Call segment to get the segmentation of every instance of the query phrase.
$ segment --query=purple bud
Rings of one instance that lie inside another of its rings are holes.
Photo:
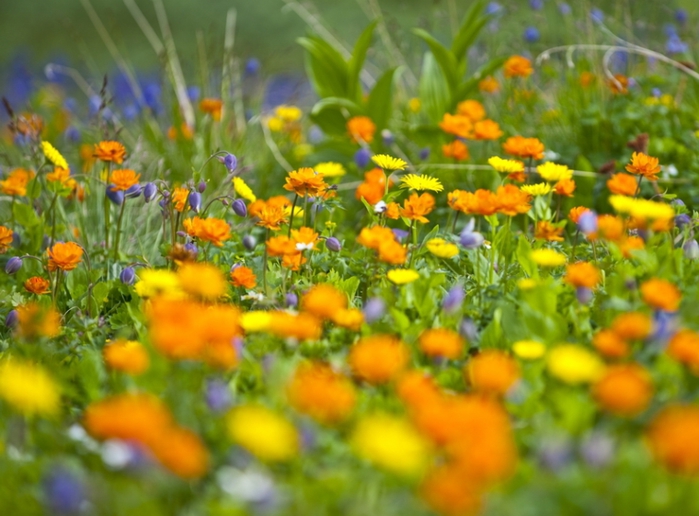
[[[221,412],[227,409],[232,403],[232,394],[228,385],[222,381],[218,380],[209,380],[206,385],[206,391],[205,396],[207,404],[212,411],[217,412]]]
[[[368,299],[362,310],[363,312],[364,318],[367,324],[371,324],[379,320],[384,316],[386,309],[386,305],[383,299],[376,297]]]
[[[560,5],[559,3],[559,12],[564,16],[570,15],[572,11],[572,10],[569,4],[565,3],[561,3]]]
[[[538,451],[538,457],[541,464],[547,469],[554,471],[559,471],[567,466],[572,461],[572,449],[568,440],[564,438],[552,439],[546,439],[541,447]]]
[[[442,304],[443,310],[447,313],[453,313],[457,311],[461,307],[465,297],[465,293],[461,284],[457,284],[449,290],[443,300]]]
[[[674,219],[675,225],[680,229],[684,229],[684,227],[692,223],[691,217],[687,214],[678,214]]]
[[[78,514],[85,499],[85,493],[83,485],[76,476],[65,468],[60,467],[55,469],[43,480],[43,490],[48,511],[50,514],[63,515]]]
[[[675,11],[675,20],[681,25],[685,24],[686,23],[688,18],[687,11],[683,9],[680,8]]]
[[[478,335],[478,331],[476,325],[472,319],[468,317],[461,320],[459,327],[459,333],[465,338],[469,341],[473,341],[477,339]]]
[[[203,180],[201,181],[200,181],[197,187],[197,189],[199,193],[203,193],[206,189],[207,187],[207,183]]]
[[[389,146],[393,144],[395,140],[395,139],[391,131],[387,129],[383,129],[381,132],[382,141],[385,146]]]
[[[128,266],[123,269],[120,274],[120,281],[126,285],[130,285],[134,283],[135,277],[135,272],[133,267]]]
[[[125,197],[128,198],[134,198],[139,197],[143,189],[142,185],[136,184],[135,184],[124,192]]]
[[[598,219],[597,214],[593,211],[589,210],[582,213],[579,218],[577,224],[578,228],[583,234],[588,235],[596,232],[598,228]]]
[[[543,0],[530,0],[529,5],[530,3],[530,7],[534,10],[541,10],[543,7]]]
[[[235,155],[229,153],[224,157],[219,159],[220,162],[224,164],[229,172],[234,172],[237,167],[237,159]]]
[[[599,23],[603,23],[604,19],[604,13],[598,8],[592,8],[590,11],[590,17],[594,22]]]
[[[256,75],[259,70],[261,65],[259,60],[253,57],[248,59],[245,64],[244,70],[246,75]]]
[[[196,192],[190,192],[188,198],[188,202],[190,209],[196,213],[200,213],[202,202],[202,198],[200,193],[195,191]]]
[[[243,245],[247,250],[251,251],[256,247],[257,243],[257,241],[255,237],[251,235],[245,235],[242,240]]]
[[[592,289],[585,287],[578,287],[576,290],[576,296],[579,303],[583,304],[587,304],[591,301],[593,297],[593,293]]]
[[[684,243],[683,248],[684,255],[687,259],[694,260],[699,259],[699,243],[693,239],[689,239]]]
[[[246,217],[247,215],[247,207],[245,203],[242,199],[235,199],[237,200],[233,201],[232,206],[233,212],[237,215],[241,217]]]
[[[285,305],[288,307],[296,307],[298,304],[298,297],[294,292],[286,294],[285,299]]]
[[[473,231],[469,231],[469,229],[467,226],[462,232],[460,236],[460,241],[461,245],[467,249],[476,249],[480,247],[484,242],[484,238],[482,234]]]
[[[392,231],[395,237],[398,241],[402,241],[409,236],[409,232],[401,229],[395,228]]]
[[[8,274],[14,274],[20,270],[23,264],[22,258],[16,257],[11,257],[7,262],[5,268],[5,272]]]
[[[106,195],[109,200],[113,203],[117,205],[123,204],[124,200],[124,192],[120,190],[112,190],[114,187],[114,185],[108,185],[106,189]]]
[[[594,432],[584,439],[580,446],[580,452],[583,459],[590,467],[598,469],[606,466],[612,460],[614,453],[614,441],[608,436],[599,432]]]
[[[431,152],[429,148],[425,147],[426,148],[422,148],[419,152],[419,156],[420,160],[427,160],[429,157]]]
[[[669,312],[658,310],[654,312],[652,325],[651,340],[658,341],[663,345],[670,338],[679,330],[679,318],[677,312]]]
[[[18,315],[17,310],[13,309],[8,312],[8,313],[5,319],[5,323],[6,327],[10,328],[14,328],[17,326],[18,320]]]
[[[335,252],[337,252],[341,251],[342,247],[342,245],[338,239],[334,237],[330,237],[326,239],[325,244],[328,250]]]
[[[170,198],[171,194],[169,190],[164,190],[162,193],[163,198],[168,199]]]
[[[368,164],[371,158],[371,151],[365,148],[361,148],[354,154],[354,161],[359,169],[365,168]]]
[[[143,192],[144,198],[146,202],[148,202],[152,201],[155,197],[157,193],[157,188],[155,184],[150,182],[145,185]]]

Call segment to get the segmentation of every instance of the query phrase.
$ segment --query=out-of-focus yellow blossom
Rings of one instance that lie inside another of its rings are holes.
[[[275,115],[280,119],[285,122],[294,122],[299,120],[302,116],[302,110],[295,106],[281,105],[275,108]]]
[[[241,314],[240,325],[246,333],[262,332],[267,331],[271,327],[272,319],[270,312],[264,311],[252,311]]]
[[[41,144],[42,150],[47,160],[48,160],[57,167],[64,169],[69,169],[68,163],[59,151],[50,143],[46,141],[42,141]]]
[[[604,371],[604,364],[598,355],[581,346],[573,344],[565,344],[554,347],[549,353],[547,359],[547,367],[550,374],[556,378],[566,383],[571,384],[591,383],[600,378]]]
[[[409,109],[414,113],[416,113],[420,111],[421,107],[421,102],[419,98],[414,97],[409,100],[408,105]]]
[[[544,356],[546,350],[546,346],[540,342],[532,340],[521,340],[516,342],[512,345],[512,349],[516,356],[524,360],[535,360]]]
[[[571,179],[574,172],[564,165],[556,164],[552,162],[547,162],[536,167],[539,174],[545,181],[554,183],[562,180]]]
[[[551,190],[551,187],[549,183],[537,183],[539,184],[524,185],[519,188],[524,192],[525,192],[533,196],[540,196],[548,194]]]
[[[340,177],[346,174],[346,171],[342,164],[334,162],[323,162],[325,163],[320,163],[313,167],[316,172],[323,175],[324,178],[335,177]]]
[[[227,417],[227,424],[228,432],[233,441],[247,450],[259,459],[268,462],[280,462],[289,460],[296,456],[299,450],[300,440],[297,430],[287,419],[273,411],[262,406],[249,404],[239,406],[232,410]]]
[[[58,413],[60,401],[60,388],[43,367],[27,362],[23,362],[10,358],[0,363],[0,396],[16,410],[28,416],[35,415],[45,415],[50,416]]]
[[[531,256],[532,260],[537,264],[543,267],[555,267],[560,266],[566,263],[566,256],[552,249],[540,249],[532,251]]]
[[[458,246],[445,240],[441,238],[436,238],[429,240],[426,244],[427,249],[434,255],[441,258],[451,258],[458,255],[459,251]]]
[[[386,154],[380,154],[372,156],[372,161],[379,167],[385,170],[403,170],[407,167],[407,163],[402,159],[393,157]]]
[[[418,272],[414,270],[410,269],[392,269],[387,274],[387,278],[393,283],[397,285],[403,285],[417,280],[420,276]]]
[[[146,269],[139,272],[140,280],[134,286],[136,292],[140,297],[145,298],[161,297],[166,298],[180,298],[185,297],[177,274],[171,271],[160,269]]]
[[[504,159],[497,156],[494,156],[488,159],[488,164],[497,171],[501,173],[506,173],[510,174],[524,171],[524,163],[520,161],[516,160]]]

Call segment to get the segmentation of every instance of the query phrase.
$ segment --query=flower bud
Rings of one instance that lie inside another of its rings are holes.
[[[576,296],[579,303],[584,304],[588,304],[592,300],[593,294],[592,289],[585,287],[578,287],[576,290]]]
[[[478,330],[476,325],[472,319],[468,317],[461,320],[459,327],[459,331],[460,335],[464,337],[468,341],[473,341],[477,340],[478,334]]]
[[[597,214],[593,211],[584,211],[580,216],[577,223],[579,231],[588,236],[589,235],[596,232],[598,228],[598,219]]]
[[[130,285],[134,283],[135,277],[135,272],[133,268],[129,266],[123,269],[120,274],[120,281],[126,285]]]
[[[195,243],[189,242],[184,245],[184,249],[188,252],[196,256],[198,253],[198,248]]]
[[[608,435],[597,432],[590,435],[584,439],[580,446],[580,453],[583,459],[590,467],[597,468],[603,468],[611,461],[614,455],[614,442]]]
[[[368,325],[381,319],[385,313],[386,309],[386,304],[382,298],[375,297],[369,299],[366,303],[362,309],[365,321]]]
[[[45,502],[47,513],[59,515],[66,515],[80,513],[86,499],[84,486],[78,478],[70,471],[62,467],[56,467],[43,479],[43,498]]]
[[[247,207],[245,203],[242,199],[235,199],[237,200],[233,201],[232,206],[233,212],[237,215],[241,217],[246,217],[247,215]]]
[[[687,259],[694,260],[699,259],[699,243],[693,239],[688,239],[683,246],[684,255]]]
[[[443,310],[447,313],[452,313],[457,311],[461,307],[465,297],[465,293],[461,284],[452,287],[444,298],[442,304]]]
[[[145,185],[145,186],[143,190],[143,193],[145,201],[148,202],[152,201],[155,197],[157,193],[157,188],[155,184],[151,182],[150,182]]]
[[[113,190],[114,185],[108,185],[106,189],[106,195],[108,199],[116,205],[120,206],[124,201],[124,191],[119,190],[117,191]]]
[[[371,153],[369,149],[364,148],[360,148],[354,155],[354,160],[358,168],[365,168],[368,164],[371,158]]]
[[[685,226],[691,224],[691,217],[687,214],[678,214],[674,219],[675,225],[680,229],[684,229]]]
[[[296,307],[298,304],[298,296],[294,293],[287,293],[285,297],[285,303],[287,307]]]
[[[143,188],[140,184],[135,184],[124,192],[125,197],[128,198],[135,198],[140,196],[143,189]]]
[[[393,228],[392,231],[396,239],[401,242],[408,237],[409,233],[408,231],[396,228]]]
[[[430,149],[428,148],[422,148],[419,152],[419,158],[424,161],[428,159],[430,155]]]
[[[18,322],[18,315],[17,311],[14,309],[9,311],[5,319],[5,323],[6,327],[10,328],[14,328],[17,326]]]
[[[206,385],[206,402],[210,409],[215,412],[221,412],[227,409],[232,404],[232,394],[229,387],[225,382],[218,380],[209,380]]]
[[[342,250],[342,246],[341,242],[336,238],[334,237],[330,237],[326,239],[325,244],[327,249],[334,252],[338,252]]]
[[[244,246],[246,249],[251,251],[256,247],[257,243],[257,242],[254,236],[250,235],[247,235],[243,237],[242,242]]]
[[[467,249],[476,249],[480,247],[484,242],[484,238],[482,234],[475,232],[468,231],[468,227],[462,231],[460,237],[460,241],[461,245]]]
[[[234,172],[237,167],[237,159],[235,155],[229,153],[224,157],[219,159],[220,162],[224,164],[229,172]]]
[[[21,258],[17,257],[11,257],[7,262],[5,268],[5,272],[8,274],[14,274],[20,270],[22,266],[23,262]]]
[[[385,146],[389,146],[394,143],[395,140],[393,135],[391,131],[387,129],[383,129],[381,132],[382,141]]]
[[[203,193],[206,189],[207,187],[207,183],[203,180],[198,183],[197,189],[199,193]]]
[[[188,198],[188,202],[190,209],[196,213],[200,213],[202,202],[202,198],[200,193],[195,191],[196,192],[190,192]]]

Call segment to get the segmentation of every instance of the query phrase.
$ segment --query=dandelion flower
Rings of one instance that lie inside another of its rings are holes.
[[[494,156],[488,159],[488,164],[496,170],[497,172],[510,174],[524,172],[524,163],[520,161],[516,160],[504,159],[497,156]]]
[[[246,200],[250,202],[255,202],[257,199],[252,191],[242,178],[236,176],[232,179],[232,183],[235,191],[237,195]]]
[[[566,256],[551,249],[540,249],[532,251],[531,256],[532,260],[537,264],[543,267],[555,267],[563,265],[566,263]]]
[[[574,172],[564,165],[556,164],[552,162],[547,162],[537,166],[537,171],[539,174],[545,181],[553,183],[564,180],[571,179]]]
[[[550,184],[546,183],[537,183],[539,184],[522,185],[520,189],[530,195],[535,196],[542,196],[547,194],[551,192],[551,188]]]
[[[407,174],[401,178],[402,186],[403,188],[407,188],[418,191],[430,191],[439,192],[443,191],[443,186],[438,179],[430,176],[424,175]]]
[[[67,162],[60,152],[50,143],[46,141],[42,141],[41,144],[42,150],[47,160],[57,167],[64,169],[69,169]]]
[[[403,170],[407,167],[407,163],[404,160],[397,158],[384,154],[373,155],[371,159],[374,163],[379,167],[384,170]]]
[[[314,168],[318,173],[323,175],[324,178],[334,178],[344,176],[346,173],[346,171],[342,164],[334,162],[324,162],[316,165]]]
[[[60,388],[43,367],[29,362],[22,362],[13,358],[9,358],[0,363],[0,397],[18,411],[28,416],[37,415],[53,416],[58,412],[60,401]]]
[[[420,276],[418,272],[412,269],[392,269],[387,274],[387,278],[393,283],[397,285],[402,285],[406,284],[411,283],[417,280]]]
[[[428,240],[425,244],[430,253],[438,257],[448,259],[458,255],[459,251],[458,246],[441,238],[436,238]]]

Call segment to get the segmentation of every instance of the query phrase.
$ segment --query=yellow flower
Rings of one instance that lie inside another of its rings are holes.
[[[537,341],[531,340],[522,340],[514,343],[512,347],[513,352],[520,358],[524,360],[535,360],[544,356],[546,349],[545,345]]]
[[[578,345],[572,344],[563,344],[552,349],[548,354],[547,363],[548,370],[551,375],[566,383],[571,384],[591,383],[600,378],[604,371],[604,364],[598,355]]]
[[[0,363],[0,396],[18,411],[29,416],[37,414],[42,415],[53,415],[58,412],[60,400],[60,388],[43,367],[27,362],[21,362],[11,358]]]
[[[520,187],[521,190],[533,196],[540,196],[548,194],[551,190],[550,184],[546,183],[537,183],[539,184],[528,185],[524,185]]]
[[[555,183],[562,180],[571,179],[573,175],[573,171],[566,166],[557,164],[551,162],[547,162],[537,166],[537,171],[542,178],[546,181]]]
[[[385,170],[403,170],[407,167],[407,163],[404,160],[397,158],[384,154],[380,154],[372,156],[372,161],[379,167]]]
[[[322,174],[324,178],[333,177],[339,177],[345,175],[346,171],[343,166],[339,163],[333,162],[326,162],[317,164],[314,168],[315,172]]]
[[[218,267],[207,263],[186,263],[181,266],[177,272],[177,276],[183,290],[192,296],[206,300],[212,301],[221,297],[226,293],[228,284],[223,274]]]
[[[298,107],[294,106],[281,105],[275,108],[275,115],[280,119],[285,122],[294,122],[298,120],[302,117],[302,111]]]
[[[253,192],[243,179],[239,177],[234,177],[232,180],[233,187],[237,195],[246,200],[250,202],[255,202],[257,199]]]
[[[401,178],[402,183],[401,187],[419,191],[429,190],[428,191],[440,192],[443,190],[443,186],[439,180],[439,179],[424,175],[407,174]]]
[[[393,283],[397,285],[403,285],[417,280],[420,276],[418,272],[414,270],[410,269],[392,269],[387,274],[387,278]]]
[[[272,315],[266,311],[251,311],[242,314],[240,320],[240,324],[244,331],[247,333],[261,332],[268,331],[271,326],[272,320]]]
[[[520,161],[515,160],[505,159],[495,156],[493,156],[488,160],[488,164],[496,170],[497,172],[510,174],[522,172],[524,171],[524,163]]]
[[[166,270],[146,269],[139,272],[140,281],[135,284],[135,290],[138,295],[143,298],[161,297],[170,298],[180,298],[184,297],[184,293],[181,288],[180,282],[178,276],[174,272]]]
[[[409,99],[408,105],[409,109],[414,113],[416,113],[420,111],[421,107],[421,102],[419,98],[414,98]]]
[[[41,144],[42,149],[45,156],[49,161],[57,167],[64,169],[70,169],[65,159],[59,151],[50,143],[46,141],[42,141]]]
[[[537,264],[543,267],[555,267],[560,266],[566,263],[566,256],[551,249],[539,249],[531,252],[531,259]]]
[[[249,404],[239,406],[231,411],[227,418],[228,433],[234,442],[241,446],[261,460],[271,462],[277,462],[289,460],[298,453],[300,440],[296,428],[284,417],[262,406]]]
[[[274,117],[270,117],[267,121],[268,128],[273,132],[278,132],[282,130],[283,128],[283,122],[280,118]]]
[[[414,477],[422,473],[429,464],[431,453],[430,447],[426,440],[416,431],[412,425],[402,418],[382,413],[377,413],[363,418],[356,426],[351,438],[351,443],[354,450],[359,456],[377,466],[402,476]]]
[[[674,209],[670,205],[663,203],[642,199],[637,199],[630,197],[619,195],[614,195],[609,198],[610,203],[617,213],[626,214],[638,219],[667,220],[671,219],[675,216]]]
[[[434,255],[441,258],[451,258],[455,256],[459,253],[459,249],[455,244],[448,242],[441,238],[436,238],[429,240],[426,244],[427,249]]]
[[[531,278],[523,278],[517,281],[517,285],[520,290],[530,290],[536,287],[537,286],[537,282],[535,279]]]

